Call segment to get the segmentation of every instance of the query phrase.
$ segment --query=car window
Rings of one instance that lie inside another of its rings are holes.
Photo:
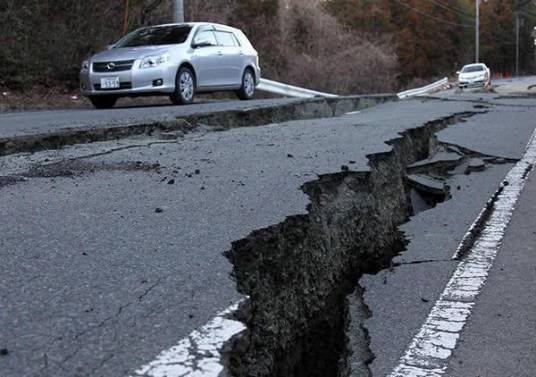
[[[232,33],[228,32],[217,31],[215,32],[218,43],[220,46],[229,47],[233,47],[237,46],[237,43],[235,38]]]
[[[236,33],[235,36],[239,42],[239,45],[245,47],[249,49],[253,49],[253,47],[251,43],[246,36],[241,30],[236,30],[235,33]]]
[[[218,44],[216,39],[212,30],[200,30],[196,35],[193,42],[195,44],[200,44],[209,43],[210,45],[217,46]]]
[[[137,30],[129,34],[119,41],[113,48],[135,47],[142,46],[161,45],[178,44],[183,43],[187,40],[192,28],[192,27],[190,25],[149,27]]]
[[[462,69],[463,74],[464,73],[468,73],[484,71],[484,67],[480,65],[476,66],[467,66]]]

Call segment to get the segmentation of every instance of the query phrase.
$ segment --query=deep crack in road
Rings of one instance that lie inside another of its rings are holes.
[[[267,108],[257,112],[232,111],[186,119],[188,126],[171,135],[168,127],[145,129],[131,136],[99,130],[90,144],[86,136],[58,142],[62,149],[48,149],[52,144],[30,142],[26,134],[19,147],[9,146],[3,152],[27,151],[0,157],[0,211],[6,220],[0,224],[0,287],[0,346],[9,352],[0,357],[0,374],[8,376],[59,376],[184,375],[195,370],[214,376],[225,367],[235,376],[335,376],[388,375],[394,369],[458,265],[448,261],[509,170],[521,158],[534,127],[535,100],[464,94],[461,98],[412,100],[383,104],[366,109],[354,99],[343,104],[299,103],[297,111],[288,106],[269,124],[275,113]],[[241,302],[239,309],[217,314]]]

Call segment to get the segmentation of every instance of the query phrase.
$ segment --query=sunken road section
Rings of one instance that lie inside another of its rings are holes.
[[[440,377],[447,374],[447,362],[455,348],[467,320],[486,281],[503,240],[507,228],[512,218],[514,209],[527,180],[528,175],[533,171],[536,160],[536,131],[532,136],[524,156],[507,175],[499,189],[486,205],[461,244],[454,257],[458,259],[464,257],[418,333],[413,340],[404,356],[400,359],[400,363],[389,377]]]
[[[170,120],[160,120],[129,123],[110,124],[95,126],[75,127],[44,133],[0,138],[0,156],[24,152],[32,152],[50,149],[58,149],[68,145],[89,143],[112,140],[138,135],[164,135],[168,133],[186,133],[191,132],[200,126],[204,126],[215,131],[246,126],[250,127],[295,120],[303,120],[339,116],[349,112],[358,111],[385,102],[398,100],[396,95],[387,94],[332,98],[318,98],[265,107],[254,107],[242,110],[230,110],[200,113]]]
[[[420,127],[408,130],[399,138],[389,141],[392,151],[369,156],[370,171],[327,174],[302,186],[302,190],[309,196],[308,214],[288,217],[284,222],[268,228],[255,231],[246,238],[236,242],[226,254],[232,263],[239,292],[250,297],[236,312],[237,318],[246,324],[247,330],[234,339],[233,349],[224,356],[227,366],[232,376],[349,376],[359,370],[362,376],[370,375],[367,366],[372,356],[368,349],[368,336],[364,327],[361,332],[362,339],[347,345],[345,329],[354,318],[367,318],[367,309],[363,303],[362,309],[349,313],[347,297],[354,290],[362,273],[373,273],[388,267],[393,257],[403,250],[406,242],[398,227],[409,219],[412,213],[410,190],[406,171],[408,166],[429,157],[435,146],[435,133],[474,114],[466,112],[429,122]]]

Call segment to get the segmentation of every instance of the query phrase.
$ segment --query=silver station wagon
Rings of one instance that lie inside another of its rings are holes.
[[[253,98],[261,76],[258,54],[242,31],[223,25],[208,23],[185,23],[160,25],[142,28],[128,34],[106,50],[95,55],[83,62],[80,74],[80,83],[82,94],[88,97],[94,106],[101,109],[113,107],[119,97],[151,95],[167,95],[174,104],[188,104],[193,102],[195,93],[223,91],[234,91],[240,99],[247,100]]]

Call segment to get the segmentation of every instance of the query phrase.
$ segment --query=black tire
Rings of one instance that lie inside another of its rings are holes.
[[[89,99],[94,107],[98,109],[109,109],[114,107],[118,99],[116,96],[105,95],[102,95],[98,96],[90,96]]]
[[[242,85],[240,89],[236,93],[239,99],[244,100],[250,100],[254,98],[256,89],[255,84],[255,74],[251,68],[247,68],[243,74],[242,81]]]
[[[171,101],[175,104],[180,105],[190,104],[194,102],[196,83],[196,79],[194,74],[190,68],[186,67],[181,67],[177,73],[176,78],[175,89],[174,93],[170,97]]]

